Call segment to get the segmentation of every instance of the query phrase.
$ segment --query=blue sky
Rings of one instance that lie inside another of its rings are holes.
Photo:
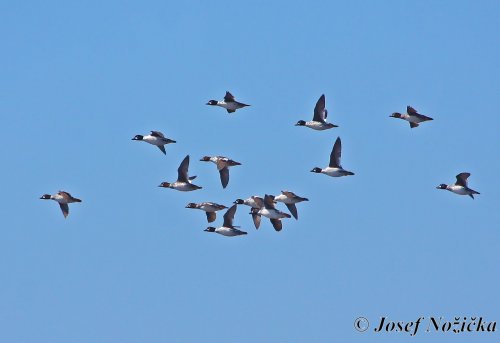
[[[3,188],[0,249],[0,341],[9,343],[26,342],[394,342],[422,340],[430,342],[499,342],[498,333],[420,333],[414,338],[405,333],[375,333],[372,329],[382,315],[398,321],[411,321],[421,317],[483,316],[486,321],[500,321],[499,281],[499,148],[500,4],[495,1],[358,1],[342,2],[258,1],[243,3],[216,1],[86,1],[5,1],[0,3],[2,42],[0,90],[3,135],[1,179]],[[276,233],[266,219],[256,232],[246,207],[239,207],[234,221],[250,234],[232,239],[203,232],[207,225],[204,213],[183,208],[189,202],[213,201],[228,205],[237,198],[277,193],[284,188],[311,199],[298,205],[300,220],[285,220],[283,232]],[[189,194],[156,187],[160,182],[175,180],[177,167],[186,154],[191,154],[190,172],[204,189]],[[336,179],[308,172],[315,166],[325,167],[334,141],[339,135],[343,142],[343,166],[357,175]],[[340,127],[319,133],[293,124],[299,119],[310,120],[316,99],[325,93],[329,119]],[[222,190],[215,166],[196,161],[203,156],[221,154],[243,163],[232,169],[228,189]],[[456,173],[470,171],[470,186],[482,193],[474,200],[434,189],[437,184],[454,182]],[[132,136],[158,129],[179,143],[168,146],[166,157],[149,144],[131,141]],[[436,120],[411,131],[406,122],[387,117],[394,111],[403,111],[408,104]],[[205,106],[206,100],[222,98],[226,89],[251,106],[229,116],[223,109]],[[70,216],[65,221],[56,203],[37,199],[63,188],[84,201],[70,206]],[[352,325],[358,316],[365,316],[373,326],[361,335]]]

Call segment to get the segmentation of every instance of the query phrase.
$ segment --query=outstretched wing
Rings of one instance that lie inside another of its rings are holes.
[[[229,180],[229,168],[227,167],[225,167],[219,170],[221,183],[222,183],[223,188],[226,188],[228,184]]]
[[[261,208],[264,207],[264,203],[263,199],[257,196],[252,196],[252,198],[257,206],[259,207],[257,208]]]
[[[281,191],[282,194],[289,198],[293,198],[296,197],[295,193],[294,193],[290,191]]]
[[[298,219],[298,215],[296,205],[294,204],[285,204],[295,219]]]
[[[214,212],[206,212],[207,219],[208,223],[210,223],[216,220],[216,213]]]
[[[233,226],[233,221],[237,206],[235,203],[232,207],[227,210],[223,217],[224,221],[223,222],[223,226],[226,227],[232,228]]]
[[[164,133],[162,133],[158,131],[151,131],[151,136],[161,138],[165,138],[163,134]]]
[[[260,215],[256,212],[259,210],[255,209],[252,209],[251,213],[254,225],[256,229],[259,229],[261,221],[261,215]]]
[[[166,155],[166,151],[164,146],[163,145],[159,145],[157,146],[161,151],[162,153]]]
[[[69,208],[68,204],[64,203],[59,203],[59,205],[63,214],[65,218],[68,216],[69,212]]]
[[[226,167],[229,164],[227,163],[228,159],[226,158],[221,156],[217,156],[218,159],[216,165],[218,170],[220,170]]]
[[[325,122],[326,115],[325,104],[325,95],[323,94],[318,100],[315,107],[314,112],[313,121],[324,122]]]
[[[184,182],[188,183],[189,181],[188,177],[189,159],[189,155],[187,155],[181,163],[178,169],[178,177],[177,181],[180,182]]]
[[[282,223],[280,219],[270,219],[271,222],[273,226],[276,231],[281,231],[282,227]]]
[[[58,191],[58,194],[64,198],[64,199],[68,200],[72,198],[73,198],[71,194],[65,191],[60,191],[62,190]]]
[[[409,106],[407,106],[407,114],[410,115],[417,115],[419,114],[413,107]]]
[[[234,96],[228,91],[226,91],[226,93],[224,97],[224,102],[228,103],[229,102],[234,102],[235,100]]]
[[[340,137],[338,137],[334,144],[330,157],[330,160],[329,167],[337,168],[341,168],[341,142]]]
[[[270,210],[271,209],[275,209],[274,201],[274,197],[275,196],[266,194],[264,198],[264,206],[265,208]]]
[[[456,176],[457,182],[456,180],[456,185],[461,185],[459,186],[467,187],[467,180],[468,178],[471,174],[467,172],[464,172],[457,175]]]

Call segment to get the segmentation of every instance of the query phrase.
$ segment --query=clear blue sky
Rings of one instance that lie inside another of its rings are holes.
[[[499,275],[500,204],[499,159],[500,2],[494,1],[307,1],[240,1],[1,1],[0,114],[2,120],[0,278],[0,341],[12,343],[175,342],[500,342],[500,334],[404,333],[376,334],[372,329],[381,316],[408,322],[422,316],[479,316],[500,322]],[[250,234],[232,239],[203,232],[207,225],[204,212],[183,208],[189,202],[212,201],[229,205],[237,198],[278,192],[286,188],[311,200],[298,206],[300,220],[285,220],[283,232],[276,233],[266,219],[256,232],[246,207],[239,207],[234,221]],[[190,172],[204,189],[189,194],[156,187],[160,182],[175,180],[177,167],[186,153],[192,156]],[[325,167],[336,137],[342,137],[344,167],[357,175],[336,179],[308,172],[315,166]],[[322,132],[293,126],[298,119],[310,120],[316,99],[324,92],[330,120],[340,127]],[[203,155],[227,155],[243,164],[232,169],[229,187],[223,191],[214,165],[196,161]],[[456,173],[470,171],[470,186],[482,193],[475,200],[435,189],[437,184],[454,182]],[[436,119],[410,131],[408,123],[388,117],[392,112],[404,110],[407,104]],[[37,199],[63,188],[84,201],[70,206],[70,216],[65,221],[56,203]],[[206,106],[206,100],[222,98],[226,89],[251,106],[229,116],[223,109]],[[166,157],[157,148],[130,138],[158,129],[179,143],[168,146]],[[353,329],[353,320],[360,315],[369,319],[373,327],[362,335]]]

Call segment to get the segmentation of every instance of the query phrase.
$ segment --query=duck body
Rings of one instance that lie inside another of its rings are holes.
[[[334,167],[327,167],[322,169],[317,167],[310,171],[317,173],[321,173],[331,177],[338,177],[354,175],[354,173],[347,171],[342,168]]]
[[[189,182],[183,182],[175,181],[177,182],[170,183],[166,182],[162,182],[159,186],[160,187],[173,189],[179,191],[185,192],[197,190],[203,188],[201,187],[193,184]]]
[[[321,131],[333,128],[338,126],[331,123],[325,122],[328,115],[328,111],[325,107],[325,94],[321,95],[316,104],[314,109],[313,120],[309,121],[299,120],[294,126],[304,126],[310,128],[314,130]]]
[[[282,231],[282,225],[281,218],[288,218],[292,217],[288,214],[283,212],[276,209],[275,206],[274,196],[266,194],[263,201],[263,206],[259,208],[252,208],[250,213],[252,216],[253,221],[257,230],[260,227],[261,217],[262,216],[269,218],[271,223],[272,223],[273,227],[276,231]]]
[[[305,121],[301,120],[300,122],[299,120],[295,126],[304,126],[310,128],[314,130],[321,131],[333,128],[338,126],[331,123],[322,122],[316,121]]]
[[[166,182],[162,182],[158,187],[169,188],[184,192],[197,190],[203,188],[190,182],[196,178],[196,176],[188,177],[189,159],[189,154],[183,160],[180,165],[178,169],[178,176],[177,181],[172,183]]]
[[[248,198],[243,200],[244,199],[238,199],[233,203],[237,204],[241,204],[246,205],[252,208],[255,208],[260,209],[263,205],[263,199],[260,197],[256,196],[252,196]]]
[[[227,187],[229,180],[229,168],[240,165],[242,164],[226,157],[222,156],[205,156],[199,160],[206,162],[211,162],[216,165],[219,172],[220,176],[221,183],[223,188]]]
[[[396,112],[390,115],[390,117],[401,119],[406,121],[409,122],[410,128],[414,128],[419,126],[420,123],[433,120],[433,118],[423,115],[417,112],[413,107],[409,106],[407,106],[407,113],[402,113]]]
[[[298,214],[297,209],[295,204],[305,201],[309,201],[309,199],[302,197],[299,196],[292,192],[288,191],[281,191],[280,195],[274,197],[274,201],[279,202],[281,202],[285,204],[295,219],[298,219]]]
[[[260,216],[261,215],[270,219],[276,219],[289,218],[292,217],[288,214],[279,210],[275,209],[272,209],[262,208],[257,212]]]
[[[441,184],[435,188],[439,189],[446,190],[459,195],[467,195],[473,199],[475,195],[480,193],[468,187],[468,179],[471,174],[467,172],[462,172],[456,176],[456,183],[452,185]]]
[[[232,207],[227,210],[223,217],[224,221],[222,226],[217,228],[213,227],[209,227],[203,231],[208,232],[217,233],[227,237],[231,237],[243,235],[247,235],[247,232],[240,230],[233,225],[234,216],[237,208],[236,203]]]
[[[186,208],[199,209],[206,212],[207,220],[209,223],[215,221],[216,219],[216,212],[227,208],[226,206],[211,202],[203,202],[199,204],[193,203],[189,203],[186,207]]]
[[[65,218],[69,215],[69,208],[68,203],[82,202],[82,200],[74,197],[69,193],[64,191],[60,191],[53,195],[47,194],[42,195],[39,199],[48,200],[53,200],[57,202],[58,203]]]
[[[204,230],[204,231],[209,232],[214,232],[221,235],[228,237],[233,237],[247,234],[247,232],[238,229],[233,227],[226,227],[222,226],[224,227],[213,228],[215,227],[210,227]]]
[[[341,141],[340,137],[338,137],[334,144],[333,148],[330,155],[330,159],[328,167],[324,168],[315,167],[310,171],[316,173],[321,173],[327,175],[331,177],[340,177],[345,176],[354,175],[354,173],[346,170],[341,166],[341,152],[342,148]]]
[[[226,93],[224,97],[224,100],[220,101],[216,100],[211,100],[206,103],[206,105],[216,106],[221,107],[227,110],[228,113],[234,113],[235,111],[244,107],[251,106],[247,104],[246,104],[236,101],[233,95],[228,91],[226,91]]]
[[[176,141],[165,137],[162,132],[156,131],[151,131],[151,135],[137,135],[131,140],[143,141],[158,147],[163,154],[167,154],[164,146],[167,144],[176,143]]]

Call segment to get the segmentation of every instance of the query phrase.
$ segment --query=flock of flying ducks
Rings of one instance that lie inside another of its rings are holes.
[[[216,212],[227,209],[223,217],[223,225],[216,228],[211,226],[203,231],[213,232],[230,237],[248,234],[233,225],[234,216],[238,205],[245,205],[250,207],[250,213],[257,230],[260,226],[262,216],[268,218],[276,231],[282,231],[282,218],[293,218],[298,219],[296,204],[308,200],[289,191],[281,191],[281,195],[275,196],[267,194],[262,198],[258,196],[252,196],[246,199],[237,199],[230,208],[213,202],[193,203],[187,204],[186,208],[197,209],[205,211],[208,223],[216,221]],[[314,167],[311,172],[324,174],[333,177],[352,176],[353,172],[345,170],[341,165],[341,140],[338,136],[331,152],[328,166],[324,168]],[[203,188],[192,183],[196,176],[189,176],[188,172],[190,159],[188,154],[180,164],[178,170],[178,176],[176,182],[163,182],[158,186],[185,192]],[[325,96],[321,94],[314,109],[313,119],[309,121],[300,120],[294,125],[302,126],[321,131],[339,126],[326,122],[328,114],[325,104]],[[229,168],[242,164],[223,156],[203,156],[200,161],[214,163],[219,171],[222,187],[226,188],[229,182]],[[446,190],[461,195],[467,195],[474,199],[474,195],[480,193],[468,187],[467,180],[471,173],[463,172],[456,176],[456,183],[451,185],[441,184],[435,188]],[[162,153],[166,155],[165,145],[177,142],[174,140],[167,138],[160,131],[151,131],[150,135],[136,135],[132,140],[146,142],[159,148]],[[411,128],[417,127],[422,123],[434,119],[419,113],[411,106],[407,106],[407,113],[395,112],[389,116],[408,121]],[[63,190],[53,195],[45,194],[39,199],[53,200],[58,203],[65,218],[69,215],[69,203],[82,202]],[[223,107],[229,113],[251,105],[238,102],[230,92],[226,92],[224,99],[220,101],[214,100],[207,101],[206,105]],[[284,203],[292,215],[279,210],[274,206],[279,202]]]

